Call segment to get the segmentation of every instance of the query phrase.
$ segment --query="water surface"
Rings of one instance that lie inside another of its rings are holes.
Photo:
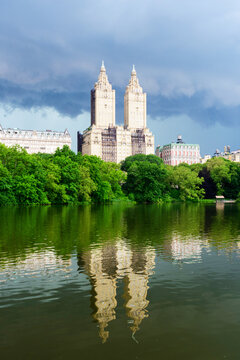
[[[148,359],[153,358],[194,360],[240,359],[240,208],[237,204],[215,205],[192,204],[174,205],[136,205],[120,203],[106,206],[17,208],[13,207],[0,208],[0,359]]]

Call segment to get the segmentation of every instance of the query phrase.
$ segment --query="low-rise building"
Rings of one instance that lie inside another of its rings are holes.
[[[169,144],[161,146],[159,145],[156,150],[156,155],[163,159],[163,162],[166,164],[176,166],[174,165],[178,165],[181,163],[186,163],[190,165],[195,163],[199,163],[200,161],[200,149],[199,144],[187,144],[182,141],[182,137],[183,136],[179,135],[176,142],[173,142]]]
[[[224,146],[224,151],[222,152],[218,149],[217,148],[214,154],[214,157],[221,157],[234,162],[240,162],[240,149],[233,151],[230,150],[230,146],[228,145],[229,146]]]
[[[236,162],[240,162],[240,148],[239,150],[233,151],[232,152],[232,161]]]
[[[67,129],[63,132],[59,132],[50,130],[43,131],[29,130],[23,130],[16,128],[8,128],[4,129],[0,124],[0,143],[1,143],[9,147],[11,146],[18,145],[25,149],[29,154],[36,153],[54,153],[58,148],[62,148],[65,144],[71,148],[71,137]]]
[[[205,157],[200,158],[200,163],[203,164],[207,162],[207,161],[211,159],[211,155],[207,154],[205,155],[203,156]]]

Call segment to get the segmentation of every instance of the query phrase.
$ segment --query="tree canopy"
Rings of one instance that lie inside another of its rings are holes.
[[[120,170],[120,166],[114,163],[106,163],[95,156],[82,156],[79,152],[77,155],[66,146],[61,149],[56,150],[55,154],[29,154],[23,149],[17,146],[10,148],[0,144],[0,205],[9,204],[66,204],[82,202],[106,202],[125,197],[121,187],[126,178],[126,174]]]
[[[156,202],[177,200],[182,201],[197,201],[204,198],[211,199],[218,195],[223,195],[227,198],[240,199],[240,163],[236,163],[220,158],[212,158],[204,164],[197,164],[189,165],[184,163],[177,166],[165,165],[161,159],[155,155],[138,154],[127,158],[120,164],[105,162],[96,156],[83,155],[79,152],[77,155],[66,146],[61,149],[57,149],[54,154],[29,154],[23,149],[18,146],[8,148],[0,143],[0,205],[17,204],[72,204],[84,202],[104,203],[119,199],[129,199],[138,202],[152,203]]]

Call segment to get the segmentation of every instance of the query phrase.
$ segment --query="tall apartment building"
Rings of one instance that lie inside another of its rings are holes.
[[[0,125],[0,143],[2,143],[9,147],[10,146],[18,145],[25,149],[29,154],[36,153],[54,153],[57,148],[62,148],[65,144],[71,148],[71,137],[67,129],[63,132],[51,131],[52,130],[41,131],[29,130],[13,129],[9,128],[5,129]]]
[[[94,88],[91,92],[91,126],[82,133],[78,132],[78,150],[83,154],[96,155],[105,161],[109,161],[119,163],[128,156],[140,153],[145,154],[154,154],[154,137],[147,127],[146,120],[146,95],[139,83],[134,65],[132,70],[131,77],[124,96],[124,126],[118,126],[115,122],[115,92],[108,80],[104,63],[102,63],[98,80],[95,84]]]
[[[185,144],[182,140],[182,139],[181,135],[179,135],[176,142],[173,142],[169,144],[161,146],[159,145],[156,149],[156,155],[163,159],[163,162],[166,164],[175,166],[181,163],[186,163],[190,165],[195,163],[199,163],[200,161],[200,148],[198,144]]]

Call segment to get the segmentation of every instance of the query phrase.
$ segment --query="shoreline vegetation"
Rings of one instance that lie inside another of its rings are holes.
[[[190,165],[183,163],[177,166],[165,165],[161,159],[155,155],[146,155],[140,154],[128,157],[120,164],[106,162],[95,156],[83,155],[79,152],[77,155],[66,146],[52,154],[29,154],[19,146],[10,147],[0,144],[0,206],[9,205],[56,205],[90,203],[107,203],[115,201],[132,201],[138,203],[160,203],[181,201],[200,202],[215,202],[215,195],[222,195],[227,199],[240,200],[240,163],[235,163],[223,158],[212,158],[204,164],[196,164]]]

